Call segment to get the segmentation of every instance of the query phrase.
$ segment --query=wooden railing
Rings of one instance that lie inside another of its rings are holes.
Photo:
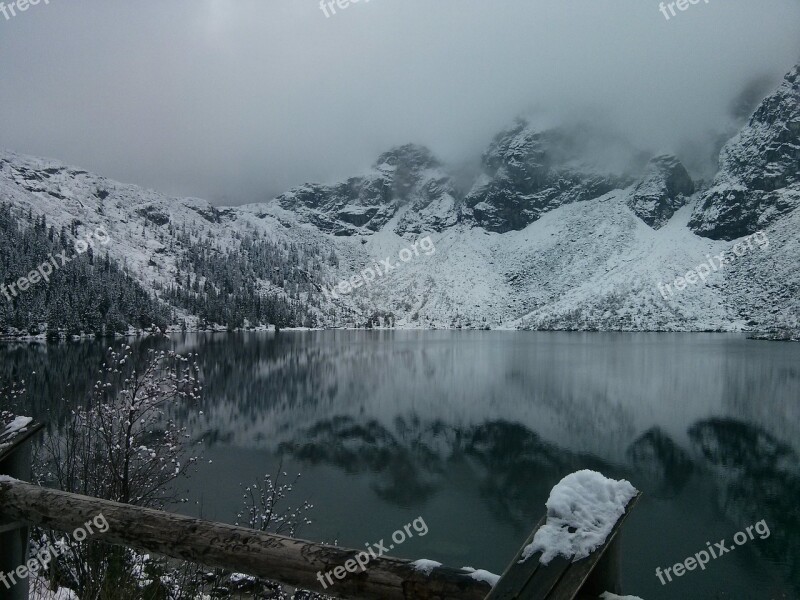
[[[40,487],[20,480],[29,476],[30,465],[27,441],[39,429],[34,427],[15,443],[13,451],[0,456],[0,474],[13,477],[0,477],[0,524],[0,559],[0,572],[9,572],[24,564],[27,545],[27,527],[31,524],[69,534],[102,514],[108,524],[107,531],[93,533],[93,540],[250,575],[338,597],[368,600],[507,600],[594,598],[603,590],[618,591],[618,578],[615,548],[611,547],[628,512],[618,522],[607,542],[588,558],[574,563],[555,561],[555,566],[539,566],[537,558],[520,563],[518,555],[494,589],[486,582],[473,578],[470,571],[439,566],[426,573],[416,568],[412,562],[398,558],[378,557],[369,561],[366,571],[356,570],[331,586],[323,585],[319,575],[350,564],[363,552],[265,533],[246,528],[173,514]],[[27,587],[18,585],[11,600],[27,600]],[[627,507],[632,508],[638,496]]]
[[[366,572],[351,573],[326,590],[319,581],[317,573],[324,573],[355,559],[359,552],[260,532],[251,529],[219,523],[62,492],[12,480],[0,482],[0,510],[5,515],[28,523],[70,533],[102,513],[109,526],[107,533],[94,533],[92,539],[161,555],[266,578],[302,588],[352,598],[399,600],[416,599],[448,599],[483,600],[490,590],[489,584],[471,579],[468,572],[444,568],[437,568],[428,576],[415,569],[409,561],[383,556],[371,561]]]
[[[0,573],[7,573],[26,562],[29,538],[28,523],[23,520],[15,520],[3,511],[0,511]],[[0,474],[21,479],[31,479],[31,446],[30,441],[44,426],[37,424],[31,424],[23,431],[14,436],[13,441],[0,440],[4,442],[0,452]],[[0,588],[0,597],[12,600],[28,600],[28,582],[25,580],[8,591],[4,587]]]

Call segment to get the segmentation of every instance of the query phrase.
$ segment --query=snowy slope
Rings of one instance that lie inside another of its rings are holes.
[[[323,275],[330,286],[388,258],[398,267],[372,284],[331,300],[321,298],[326,310],[350,315],[338,325],[360,324],[374,312],[392,313],[398,327],[506,327],[655,330],[733,330],[745,327],[769,327],[796,314],[796,297],[797,215],[776,222],[766,232],[774,238],[768,269],[761,266],[762,251],[748,253],[735,269],[714,273],[705,284],[691,286],[665,301],[656,285],[671,281],[735,243],[698,237],[686,226],[694,205],[683,206],[661,229],[654,230],[637,217],[628,205],[633,189],[614,191],[597,199],[564,205],[549,211],[523,229],[499,234],[463,222],[429,234],[437,250],[430,256],[421,253],[403,264],[398,255],[424,235],[415,233],[397,234],[398,224],[409,218],[402,208],[377,233],[337,236],[319,230],[276,202],[219,210],[200,200],[172,198],[38,159],[3,152],[0,156],[0,195],[19,208],[47,215],[48,222],[59,227],[79,220],[81,229],[105,228],[113,241],[106,247],[112,256],[127,265],[151,290],[173,279],[181,249],[170,232],[187,227],[199,239],[212,232],[220,247],[236,247],[237,233],[258,229],[271,239],[318,242],[336,253],[340,263]],[[746,276],[752,271],[767,279]]]
[[[316,230],[306,232],[308,228],[259,212],[247,210],[216,208],[206,201],[193,198],[175,198],[132,185],[119,183],[52,160],[27,156],[0,150],[0,202],[9,203],[18,210],[46,216],[48,225],[58,229],[76,224],[77,238],[102,227],[111,239],[102,249],[133,273],[143,286],[157,296],[165,284],[174,283],[179,270],[177,264],[187,251],[178,237],[185,233],[194,242],[211,238],[216,248],[222,251],[239,247],[243,232],[259,231],[275,242],[298,243],[313,239],[329,246]],[[272,281],[261,281],[261,289],[282,292]]]
[[[763,101],[745,129],[722,150],[722,169],[712,188],[691,194],[695,186],[676,157],[660,156],[638,168],[617,169],[592,163],[581,145],[580,128],[537,131],[523,121],[498,136],[484,155],[484,170],[465,197],[459,198],[451,176],[426,148],[408,144],[382,154],[367,173],[337,184],[300,186],[266,203],[217,209],[204,200],[172,197],[114,181],[53,161],[0,151],[0,200],[22,211],[46,215],[50,226],[77,226],[78,234],[102,226],[112,238],[107,250],[159,298],[164,285],[174,281],[192,243],[210,240],[219,252],[238,249],[246,235],[254,232],[268,240],[289,245],[313,244],[326,259],[308,274],[300,263],[293,266],[310,283],[297,299],[311,304],[323,326],[388,325],[407,328],[442,327],[693,331],[759,329],[797,326],[799,304],[799,158],[797,68],[774,94]],[[728,257],[744,236],[758,231],[770,241],[767,248],[754,247],[701,281],[676,290],[675,281],[723,251]],[[387,261],[397,267],[374,278],[370,285],[331,295],[331,288]],[[288,295],[280,275],[252,282],[259,291]],[[420,240],[429,238],[436,252],[418,252]],[[672,285],[668,295],[660,284]]]
[[[432,236],[437,252],[431,257],[419,255],[367,289],[361,288],[341,300],[366,312],[373,308],[395,313],[398,326],[522,327],[527,328],[645,330],[731,330],[774,326],[797,314],[797,294],[792,295],[789,283],[797,278],[791,258],[796,258],[798,238],[789,223],[766,231],[773,243],[787,247],[777,271],[761,264],[764,259],[775,260],[775,250],[752,250],[733,268],[712,273],[705,284],[689,286],[666,300],[659,291],[658,283],[668,283],[706,261],[706,256],[730,250],[735,243],[700,238],[686,227],[693,205],[684,206],[663,228],[654,231],[635,216],[625,203],[629,191],[616,191],[597,200],[568,205],[549,212],[521,231],[498,234],[460,226]],[[352,271],[343,262],[342,279],[387,256],[395,257],[409,243],[388,231],[370,237],[356,258],[351,257]],[[742,276],[747,265],[761,273],[776,273],[770,280],[775,292],[766,291],[759,280]],[[753,300],[770,292],[773,300],[763,304]],[[775,309],[783,316],[776,322],[772,315]],[[742,305],[742,296],[752,299]]]
[[[748,253],[736,269],[713,274],[705,284],[688,287],[667,301],[658,293],[658,283],[670,282],[706,260],[706,255],[732,248],[734,242],[716,241],[694,235],[687,226],[693,205],[684,206],[658,231],[648,226],[627,205],[633,189],[618,190],[593,200],[568,204],[549,211],[523,229],[500,234],[462,223],[429,234],[437,250],[428,257],[423,252],[402,264],[398,254],[423,236],[415,233],[395,233],[407,213],[400,209],[381,230],[369,235],[337,236],[321,231],[276,202],[219,210],[200,200],[172,198],[38,159],[5,153],[0,154],[0,192],[2,199],[35,214],[46,213],[49,223],[59,226],[78,220],[83,228],[105,227],[112,239],[107,251],[130,268],[150,289],[173,279],[180,250],[169,230],[191,229],[199,239],[211,232],[221,247],[237,245],[237,232],[259,230],[272,239],[292,241],[314,240],[335,252],[340,262],[323,275],[330,286],[386,259],[399,266],[370,285],[322,303],[330,313],[350,315],[337,325],[359,325],[374,312],[392,313],[397,327],[509,327],[650,330],[730,330],[771,326],[796,314],[796,289],[797,215],[777,222],[766,232],[774,238],[769,268],[761,268],[761,251]],[[753,270],[768,280],[745,276]],[[768,298],[768,304],[753,301]]]
[[[728,240],[740,237],[772,223],[800,207],[800,64],[786,76],[778,89],[761,102],[746,126],[724,146],[720,155],[720,170],[711,189],[704,194],[690,222],[690,227],[701,235]]]

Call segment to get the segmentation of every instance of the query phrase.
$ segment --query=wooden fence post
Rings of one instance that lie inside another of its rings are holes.
[[[28,557],[29,529],[28,524],[5,518],[0,512],[0,574],[10,573],[26,563]],[[31,439],[43,426],[30,424],[25,431],[21,432],[0,451],[0,474],[23,480],[29,481],[32,473],[31,460]],[[29,592],[29,580],[25,578],[20,580],[9,590],[0,582],[0,597],[12,600],[28,600]]]

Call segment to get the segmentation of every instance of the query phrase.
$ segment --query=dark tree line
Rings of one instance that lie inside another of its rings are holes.
[[[0,334],[46,334],[51,338],[67,335],[94,334],[99,336],[125,332],[131,326],[138,328],[162,327],[169,323],[172,311],[152,297],[99,246],[91,247],[83,254],[77,255],[74,242],[79,233],[77,224],[58,230],[47,224],[45,216],[38,217],[12,210],[8,204],[0,203],[0,284],[13,284],[62,251],[72,260],[61,267],[59,258],[48,281],[41,280],[24,291],[15,289],[16,296],[6,287],[0,295]]]
[[[130,326],[139,329],[185,324],[184,320],[176,316],[176,309],[198,318],[200,326],[223,325],[230,329],[271,324],[279,327],[316,326],[320,319],[319,293],[325,266],[335,264],[338,259],[315,244],[279,243],[266,239],[256,230],[236,234],[230,248],[221,249],[211,234],[169,224],[165,227],[145,226],[142,234],[155,236],[176,259],[177,271],[166,286],[156,285],[157,297],[143,288],[135,274],[112,258],[98,245],[81,255],[75,255],[75,240],[83,233],[77,222],[59,230],[48,224],[45,216],[36,216],[0,203],[0,284],[13,284],[62,251],[72,260],[54,270],[47,281],[41,281],[7,299],[0,287],[0,334],[13,335],[46,333],[51,338],[82,334],[111,335],[127,331]]]
[[[174,283],[163,292],[165,300],[197,316],[206,324],[218,323],[236,329],[245,325],[273,324],[279,327],[314,326],[318,323],[317,313],[313,310],[315,290],[319,289],[318,279],[324,262],[334,260],[336,257],[325,257],[323,252],[317,245],[280,244],[261,238],[257,231],[237,235],[238,247],[221,250],[215,245],[212,237],[201,238],[182,232],[176,232],[179,244],[184,250],[177,261],[178,270]]]

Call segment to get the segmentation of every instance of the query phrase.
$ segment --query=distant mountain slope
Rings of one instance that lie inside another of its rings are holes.
[[[143,287],[103,251],[105,238],[101,233],[79,248],[85,252],[78,254],[70,231],[65,228],[58,230],[48,224],[44,216],[34,218],[25,214],[14,214],[8,205],[0,203],[0,281],[10,284],[0,289],[0,335],[7,332],[34,336],[43,334],[57,339],[62,331],[65,335],[125,333],[131,327],[147,329],[154,325],[165,327],[171,320],[170,310],[153,299]],[[21,285],[20,277],[26,277]]]
[[[343,236],[380,231],[395,217],[400,216],[393,228],[397,233],[439,231],[456,223],[455,191],[451,178],[427,148],[407,144],[380,155],[369,175],[350,178],[345,182],[334,185],[309,184],[292,190],[278,197],[276,201],[283,208],[295,214],[304,222],[312,223],[322,231],[339,236]]]
[[[694,183],[684,167],[677,158],[669,155],[662,155],[652,159],[643,178],[636,185],[628,200],[628,205],[638,217],[651,227],[657,229],[665,225],[678,209],[686,203],[688,199],[695,191]]]
[[[800,155],[797,68],[774,93],[764,100],[743,130],[722,150],[720,172],[711,188],[699,190],[676,156],[648,157],[621,143],[597,151],[598,135],[582,126],[538,130],[523,120],[498,135],[483,155],[483,171],[463,198],[445,167],[425,148],[408,144],[382,154],[368,173],[339,183],[302,185],[268,202],[232,208],[217,208],[202,200],[174,198],[114,181],[51,161],[0,151],[0,198],[18,214],[45,215],[50,225],[79,233],[102,225],[110,235],[107,254],[181,324],[356,326],[659,330],[733,330],[796,327],[800,308],[800,211]],[[736,256],[745,235],[757,232],[766,243],[752,244]],[[415,242],[428,235],[436,251],[411,252]],[[3,264],[6,282],[24,274],[24,268]],[[722,251],[730,259],[724,269],[708,268]],[[696,269],[704,273],[701,281],[676,280]],[[373,280],[366,286],[357,274],[373,268]]]
[[[755,232],[797,209],[800,204],[800,64],[785,76],[779,89],[762,101],[745,127],[725,145],[720,156],[720,170],[711,189],[704,193],[693,215],[689,225],[693,231],[710,238],[730,240]]]
[[[314,289],[318,263],[336,259],[309,238],[285,235],[281,224],[266,217],[258,220],[260,226],[250,225],[235,211],[217,209],[205,201],[172,198],[131,185],[122,184],[52,161],[3,152],[0,156],[0,203],[6,203],[18,213],[46,217],[47,223],[57,231],[67,229],[70,241],[98,228],[104,228],[111,240],[103,248],[113,263],[123,269],[160,302],[159,310],[145,309],[150,321],[163,322],[155,313],[164,310],[175,323],[241,326],[244,322],[295,326],[315,324],[319,311],[308,303]],[[6,284],[28,274],[27,265],[9,264],[8,259],[1,270]],[[83,333],[95,333],[84,319],[69,329],[83,326]],[[12,325],[0,312],[0,333]],[[38,326],[42,319],[32,316],[24,328]],[[126,320],[127,325],[138,327],[149,319]],[[31,226],[22,220],[19,226]]]
[[[497,136],[483,156],[484,177],[480,178],[464,201],[464,216],[487,230],[500,233],[523,229],[546,212],[566,204],[596,198],[614,189],[625,187],[632,182],[627,174],[613,172],[609,167],[592,164],[585,149],[590,146],[595,133],[591,129],[562,127],[539,131],[524,120],[518,120],[515,126]]]

